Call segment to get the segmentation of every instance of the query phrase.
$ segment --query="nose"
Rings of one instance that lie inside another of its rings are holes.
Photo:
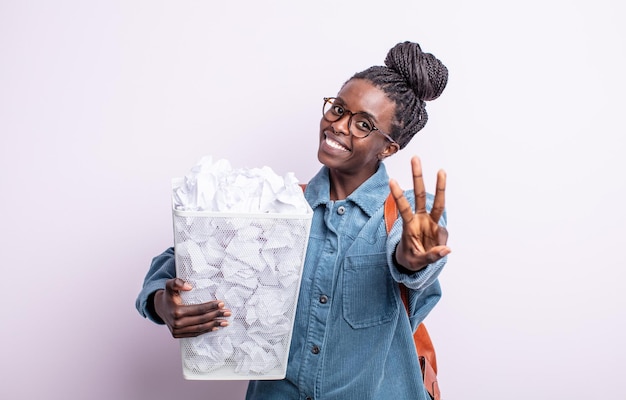
[[[350,126],[352,115],[350,112],[347,112],[343,115],[337,120],[330,125],[332,125],[335,132],[339,134],[340,133],[346,136],[350,136]],[[348,118],[345,117],[347,116]]]

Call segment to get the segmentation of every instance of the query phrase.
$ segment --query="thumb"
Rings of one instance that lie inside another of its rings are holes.
[[[429,250],[429,255],[432,255],[433,260],[432,258],[431,262],[433,262],[446,256],[452,252],[452,251],[448,246],[444,245],[438,245],[440,246],[435,246]]]
[[[193,288],[190,284],[179,278],[175,278],[175,279],[169,281],[166,285],[168,291],[175,293],[181,291],[188,291],[192,289]]]

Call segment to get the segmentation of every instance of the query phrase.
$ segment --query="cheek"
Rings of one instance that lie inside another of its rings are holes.
[[[325,120],[322,118],[321,117],[319,125],[320,127],[320,133],[324,133],[322,132],[329,127],[330,123],[329,123]]]
[[[368,158],[377,159],[379,154],[384,151],[384,146],[377,142],[375,143],[364,143],[358,147],[358,153],[362,154]],[[355,144],[355,151],[357,147]]]

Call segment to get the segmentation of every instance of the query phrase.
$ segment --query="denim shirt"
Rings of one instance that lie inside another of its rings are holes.
[[[381,162],[378,171],[344,200],[331,202],[328,170],[324,166],[307,186],[305,196],[314,211],[295,319],[286,377],[282,380],[250,381],[246,399],[291,400],[295,399],[340,400],[430,399],[422,383],[420,367],[411,334],[439,300],[441,292],[437,277],[445,264],[446,258],[410,275],[401,272],[395,267],[393,253],[401,238],[402,222],[399,217],[388,236],[384,223],[383,204],[389,193],[388,178],[385,167]],[[150,313],[146,302],[149,294],[164,286],[165,280],[175,275],[173,251],[169,250],[154,259],[136,303],[139,313],[158,323],[163,322]],[[400,297],[398,281],[409,287],[410,317],[406,311]],[[405,195],[414,208],[414,191],[406,191]],[[429,194],[427,198],[427,209],[431,209],[433,197]],[[439,224],[446,225],[445,212]]]

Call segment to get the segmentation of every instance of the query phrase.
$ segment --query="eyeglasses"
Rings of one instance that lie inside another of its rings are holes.
[[[337,122],[347,114],[349,115],[348,128],[351,134],[355,137],[360,138],[364,138],[370,135],[372,131],[377,131],[392,143],[397,143],[389,135],[384,133],[373,124],[367,114],[363,112],[353,112],[347,109],[340,104],[336,104],[337,99],[333,97],[324,97],[323,114],[323,118],[329,122]],[[351,123],[354,117],[355,129],[351,129]]]

